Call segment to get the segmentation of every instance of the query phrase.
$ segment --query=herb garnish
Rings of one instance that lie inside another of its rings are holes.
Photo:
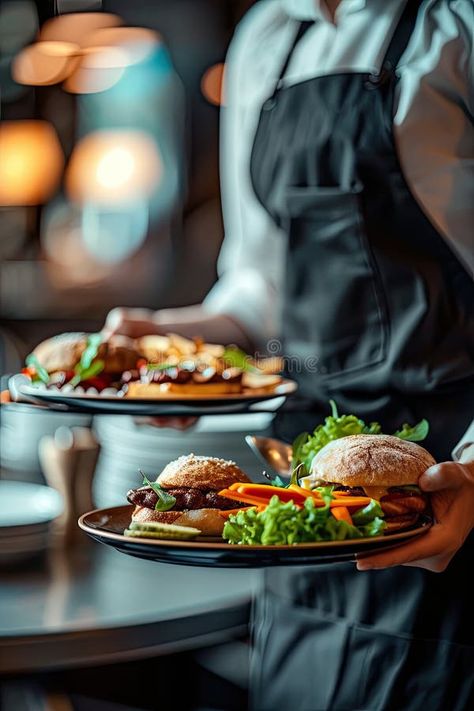
[[[32,376],[32,381],[36,382],[40,381],[46,384],[49,382],[49,375],[47,371],[40,363],[36,355],[32,353],[27,356],[25,363],[28,367],[32,367],[35,371],[35,375]]]
[[[103,339],[101,333],[96,333],[88,335],[86,347],[82,354],[79,362],[74,369],[75,374],[69,383],[75,387],[79,383],[97,375],[105,368],[105,361],[101,359],[97,359],[98,352]]]
[[[139,468],[139,471],[143,478],[143,484],[148,486],[156,493],[158,497],[158,501],[155,505],[155,510],[160,511],[167,511],[171,509],[176,503],[176,498],[168,493],[156,482],[151,482]]]

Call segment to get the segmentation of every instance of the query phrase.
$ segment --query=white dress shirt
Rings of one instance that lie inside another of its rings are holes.
[[[250,179],[250,156],[262,104],[272,92],[301,20],[315,20],[294,51],[284,79],[286,86],[318,76],[338,72],[378,72],[406,0],[342,0],[332,24],[324,0],[261,0],[249,11],[240,24],[228,52],[226,78],[226,106],[222,109],[221,174],[225,236],[218,263],[219,279],[204,301],[204,307],[209,313],[230,315],[239,320],[263,350],[268,341],[279,336],[284,274],[286,239],[257,199]],[[473,0],[424,0],[412,36],[399,64],[400,76],[396,98],[394,120],[395,137],[402,169],[414,196],[427,216],[468,270],[474,274],[474,186],[473,132],[474,98],[472,86],[474,9]]]

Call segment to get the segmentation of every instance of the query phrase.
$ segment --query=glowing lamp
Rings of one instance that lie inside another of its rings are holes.
[[[45,41],[36,43],[25,48],[16,56],[12,64],[12,75],[16,82],[20,84],[37,86],[44,85],[51,85],[59,82],[67,77],[77,60],[79,49],[78,45],[66,42],[54,41]]]
[[[87,135],[74,149],[66,177],[66,188],[71,198],[76,202],[100,205],[114,205],[140,200],[149,196],[159,181],[161,170],[160,158],[157,147],[153,139],[145,133],[134,131],[120,131],[100,131]]]
[[[45,121],[26,120],[22,121],[4,121],[0,126],[0,205],[6,206],[35,205],[44,203],[56,190],[60,180],[64,162],[63,154],[56,134],[52,126]]]
[[[224,89],[225,73],[225,66],[223,63],[219,63],[208,68],[204,74],[201,81],[201,90],[206,99],[211,103],[218,106],[225,103]]]

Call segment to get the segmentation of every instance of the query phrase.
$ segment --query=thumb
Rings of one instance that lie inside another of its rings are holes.
[[[127,309],[116,307],[109,312],[106,318],[105,324],[102,329],[102,333],[105,339],[116,333],[122,333],[122,329],[127,318]]]
[[[446,489],[456,489],[460,487],[466,479],[461,465],[456,462],[448,461],[450,462],[444,462],[434,465],[425,471],[421,476],[418,483],[420,487],[423,491],[430,492]]]

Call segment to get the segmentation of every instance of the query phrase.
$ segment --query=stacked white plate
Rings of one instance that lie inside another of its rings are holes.
[[[63,503],[61,495],[56,490],[46,486],[23,482],[0,480],[0,563],[9,564],[20,562],[47,549],[51,522],[61,514],[63,509]]]
[[[96,417],[94,423],[95,433],[101,445],[101,451],[94,478],[94,503],[99,508],[125,504],[127,490],[142,485],[142,479],[138,470],[142,470],[153,481],[167,463],[182,455],[191,454],[219,457],[235,461],[250,478],[256,481],[263,481],[261,466],[245,442],[245,434],[262,434],[268,430],[274,415],[267,413],[239,415],[209,416],[200,418],[195,426],[183,431],[140,424],[133,417],[105,416]]]

